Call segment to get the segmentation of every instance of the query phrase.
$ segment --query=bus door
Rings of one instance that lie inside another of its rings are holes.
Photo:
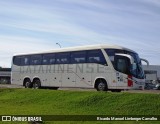
[[[131,81],[132,82],[131,76],[132,77],[130,73],[130,68],[132,63],[134,63],[134,59],[129,55],[123,54],[117,54],[115,57],[115,68],[117,72],[116,77],[117,75],[117,86],[118,90],[119,88],[123,89],[123,87],[125,88],[132,85]]]

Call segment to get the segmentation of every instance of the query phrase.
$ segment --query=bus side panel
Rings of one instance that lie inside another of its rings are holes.
[[[21,79],[21,67],[20,66],[12,65],[11,76],[11,84],[22,85],[24,84],[20,82],[22,82]]]
[[[113,83],[114,78],[113,73],[113,72],[109,66],[99,65],[95,65],[94,68],[95,72],[94,70],[94,73],[92,73],[92,77],[93,83],[96,83],[95,81],[97,80],[95,79],[103,78],[101,79],[105,79],[106,82],[109,90],[110,89],[116,88],[116,83],[115,82]]]
[[[76,74],[75,73],[76,79],[76,87],[92,88],[93,88],[91,77],[91,75],[93,71],[92,72],[93,68],[93,66],[94,65],[85,63],[83,64],[76,64],[74,67],[75,70],[74,70]]]
[[[121,90],[125,89],[129,89],[128,84],[128,75],[124,74],[120,72],[116,71],[117,83],[117,89],[123,89]]]

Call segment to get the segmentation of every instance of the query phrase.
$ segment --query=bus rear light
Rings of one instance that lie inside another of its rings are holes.
[[[133,86],[132,76],[129,76],[128,74],[128,86],[131,87]]]

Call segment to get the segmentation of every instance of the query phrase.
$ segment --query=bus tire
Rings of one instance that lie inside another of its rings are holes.
[[[26,79],[25,81],[24,79],[24,84],[25,88],[32,88],[33,86],[30,80],[31,79]]]
[[[33,88],[36,89],[40,89],[41,87],[41,83],[39,79],[35,79],[33,82]]]
[[[108,87],[106,81],[103,79],[98,79],[96,82],[96,87],[97,91],[107,91],[108,89]]]

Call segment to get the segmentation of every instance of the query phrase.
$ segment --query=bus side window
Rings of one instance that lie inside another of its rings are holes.
[[[17,56],[13,57],[13,64],[16,65],[20,66],[21,64],[21,57],[20,56]]]
[[[23,66],[31,64],[30,63],[30,56],[23,56],[21,60],[21,65]]]
[[[123,50],[115,49],[105,49],[106,52],[108,56],[114,67],[115,69],[115,54],[118,53],[124,53],[124,51]]]
[[[89,50],[91,51],[87,51],[87,63],[94,63],[103,64],[107,65],[107,63],[101,50]]]
[[[48,65],[56,63],[55,62],[55,54],[44,54],[43,57],[42,64],[44,65]]]
[[[116,70],[125,74],[130,74],[130,70],[129,72],[130,66],[130,60],[128,58],[121,56],[122,57],[116,56],[115,64]]]
[[[71,55],[71,62],[72,64],[79,63],[86,63],[86,51],[74,51],[76,52],[72,52]]]
[[[70,53],[68,52],[66,53],[57,53],[56,56],[56,64],[69,64],[70,62]]]
[[[31,58],[30,64],[33,65],[41,65],[42,59],[42,55],[32,55]]]
[[[118,59],[117,64],[117,70],[123,73],[126,73],[127,71],[126,63],[124,59]]]

